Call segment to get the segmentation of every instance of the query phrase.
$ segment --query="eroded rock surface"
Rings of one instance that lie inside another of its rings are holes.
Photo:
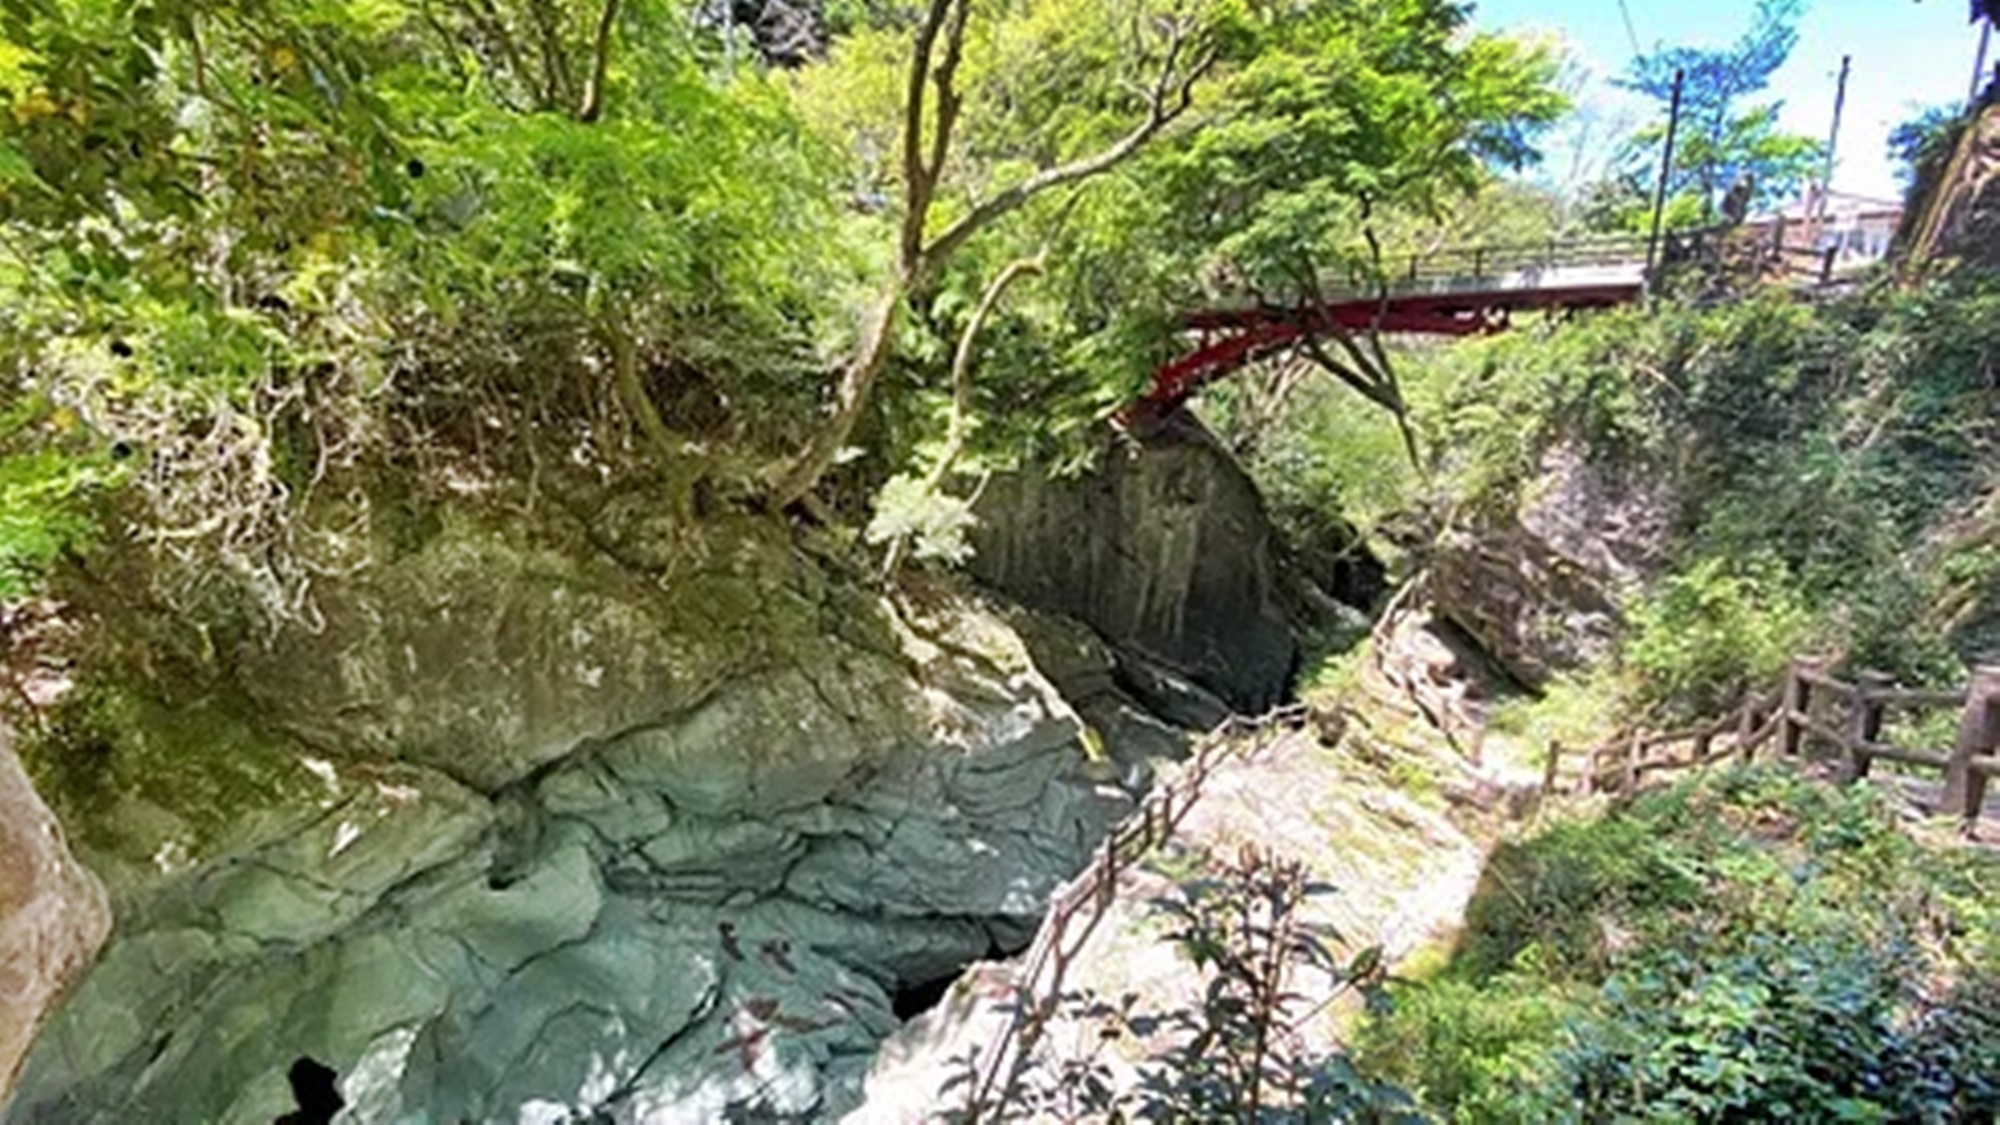
[[[335,1068],[353,1122],[812,1120],[851,1106],[879,1040],[899,1025],[898,995],[1026,941],[1052,887],[1075,871],[1132,800],[1112,765],[1002,615],[946,588],[894,605],[838,589],[775,552],[716,560],[690,596],[456,531],[337,599],[316,659],[260,653],[288,674],[259,682],[274,735],[241,753],[288,758],[292,776],[271,807],[245,805],[230,831],[192,832],[188,810],[162,812],[153,836],[99,832],[100,856],[123,872],[119,934],[36,1042],[5,1119],[20,1122],[268,1122],[291,1108],[285,1072],[302,1055]],[[1072,634],[1078,683],[1110,664],[1087,634]],[[112,813],[192,801],[163,790],[110,802]],[[1091,704],[1100,722],[1140,722],[1109,689]],[[165,759],[148,743],[128,767]]]
[[[1585,460],[1575,449],[1560,445],[1548,454],[1518,513],[1482,517],[1473,526],[1448,532],[1433,555],[1429,592],[1439,614],[1468,633],[1486,653],[1520,683],[1538,688],[1556,674],[1591,664],[1609,655],[1621,625],[1620,602],[1661,565],[1674,510],[1670,489],[1643,466],[1606,466]]]

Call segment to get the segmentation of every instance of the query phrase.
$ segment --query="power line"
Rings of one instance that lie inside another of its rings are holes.
[[[1618,0],[1618,5],[1626,32],[1635,58],[1644,54],[1637,36],[1634,23],[1626,0]]]

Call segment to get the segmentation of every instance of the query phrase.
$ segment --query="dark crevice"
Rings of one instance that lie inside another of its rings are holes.
[[[1018,944],[1003,944],[998,937],[989,935],[989,945],[983,957],[963,964],[947,973],[897,985],[890,994],[892,1012],[898,1020],[906,1022],[934,1009],[941,1004],[968,969],[979,961],[998,962],[1007,960],[1023,952],[1031,942],[1035,927],[1029,927],[1027,940]]]
[[[906,1022],[938,1006],[963,974],[962,968],[943,976],[923,980],[899,986],[891,995],[891,1007],[896,1018]]]
[[[338,1072],[308,1056],[299,1056],[287,1071],[297,1109],[274,1120],[274,1125],[329,1125],[346,1103],[337,1089]]]

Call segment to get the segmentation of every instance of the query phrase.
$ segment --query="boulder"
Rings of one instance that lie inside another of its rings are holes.
[[[1582,668],[1609,655],[1622,624],[1619,604],[1662,566],[1675,509],[1665,481],[1642,466],[1590,462],[1571,446],[1557,446],[1544,457],[1538,477],[1523,491],[1526,498],[1517,511],[1485,514],[1443,535],[1432,558],[1428,591],[1435,612],[1461,629],[1519,683],[1538,688],[1557,673]]]
[[[12,738],[0,732],[0,1102],[4,1100],[38,1026],[65,989],[87,968],[110,932],[111,916],[105,891],[95,878],[72,858],[55,817],[38,797],[12,747]]]
[[[1143,435],[1108,448],[1098,469],[1080,478],[1057,480],[1021,475],[994,480],[976,509],[972,573],[985,584],[1033,608],[1068,615],[1089,624],[1122,654],[1132,654],[1152,667],[1169,669],[1230,708],[1254,713],[1274,705],[1287,694],[1300,651],[1281,596],[1275,534],[1254,484],[1225,449],[1192,418],[1180,412]],[[1187,715],[1187,694],[1174,688],[1163,698],[1149,689],[1154,676],[1147,672],[1123,685],[1141,699]]]

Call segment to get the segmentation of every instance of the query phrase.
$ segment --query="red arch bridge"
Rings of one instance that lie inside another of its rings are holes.
[[[1248,364],[1325,335],[1366,332],[1462,336],[1505,330],[1516,313],[1558,313],[1615,306],[1635,300],[1645,292],[1648,250],[1646,238],[1615,236],[1518,246],[1500,246],[1442,250],[1401,261],[1384,286],[1330,288],[1320,301],[1290,305],[1223,303],[1184,314],[1181,325],[1194,344],[1190,350],[1156,369],[1151,387],[1134,409],[1158,416],[1170,412],[1202,387]],[[1687,248],[1669,245],[1666,256],[1675,258]]]

